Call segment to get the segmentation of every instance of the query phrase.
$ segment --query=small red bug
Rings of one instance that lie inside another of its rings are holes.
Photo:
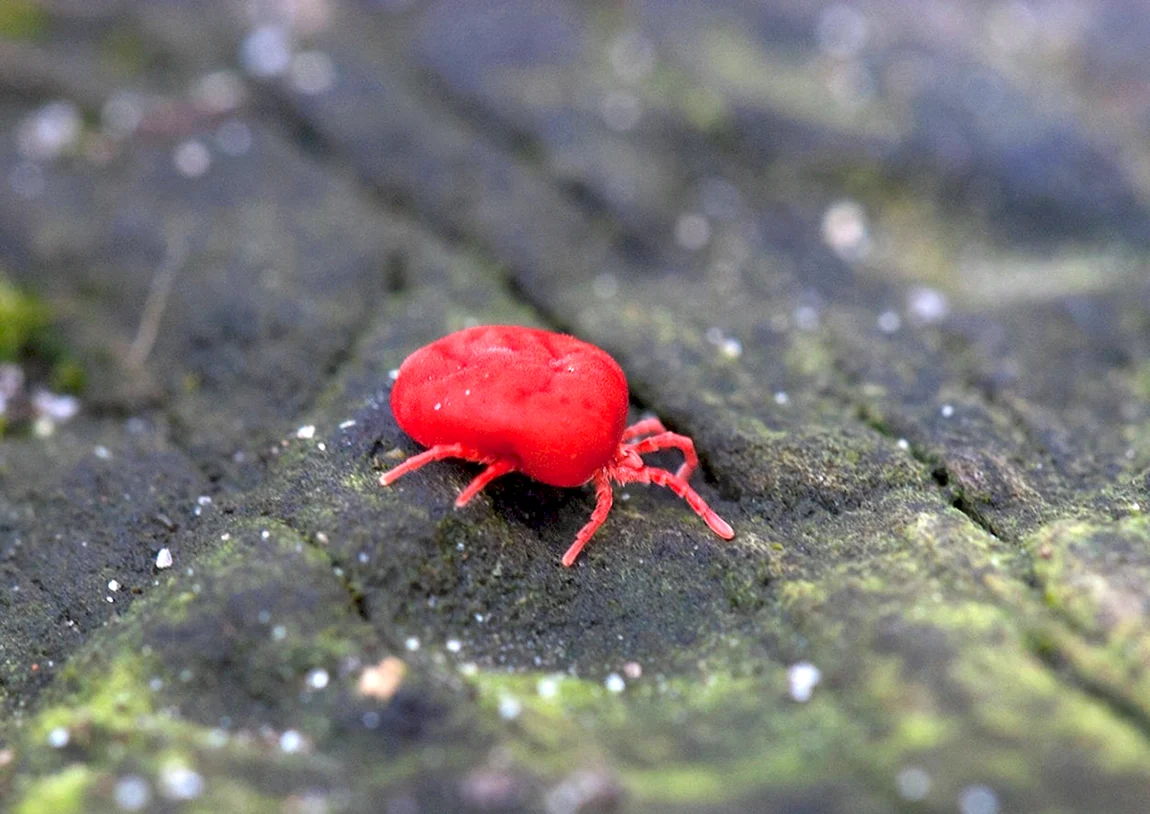
[[[487,466],[458,496],[454,505],[461,508],[493,480],[515,470],[552,486],[575,487],[594,480],[598,504],[561,561],[569,567],[605,519],[613,503],[612,483],[651,483],[669,488],[686,502],[718,536],[730,540],[735,533],[686,482],[699,463],[691,438],[667,431],[657,418],[647,418],[627,427],[628,387],[623,370],[604,350],[568,335],[516,326],[480,326],[457,331],[414,352],[401,364],[391,395],[392,410],[400,427],[427,449],[380,476],[382,487],[430,462],[455,457]],[[668,448],[681,450],[685,460],[676,473],[644,464],[641,455]]]

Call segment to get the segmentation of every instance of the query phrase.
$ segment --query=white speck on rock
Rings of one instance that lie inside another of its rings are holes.
[[[899,771],[895,779],[896,789],[901,798],[910,801],[919,801],[924,799],[929,792],[932,785],[932,780],[929,774],[922,768],[913,766],[908,766]]]
[[[162,570],[172,567],[174,562],[172,552],[166,547],[160,549],[155,558],[155,567]]]
[[[405,646],[408,651],[418,651],[421,645],[420,640],[416,637],[408,637],[405,642]]]
[[[995,792],[990,788],[984,785],[974,785],[964,788],[960,794],[958,803],[961,814],[996,814],[999,810],[999,801]]]
[[[296,430],[296,438],[304,440],[310,440],[315,436],[316,428],[314,425],[303,425]]]
[[[813,664],[803,661],[795,664],[788,668],[787,675],[790,695],[796,702],[805,703],[811,699],[814,687],[821,682],[821,671]]]
[[[279,740],[279,745],[281,750],[286,753],[294,753],[300,751],[304,743],[302,735],[296,730],[289,729],[283,732]]]
[[[136,811],[143,810],[149,803],[151,799],[151,788],[147,781],[139,775],[125,775],[117,780],[114,790],[114,799],[117,807],[124,811]]]
[[[49,732],[47,738],[48,745],[54,748],[59,749],[67,746],[70,741],[70,732],[64,727],[56,727]]]
[[[207,147],[201,142],[195,139],[190,139],[177,146],[173,152],[172,160],[176,170],[181,175],[187,178],[198,178],[204,175],[210,168],[212,161],[211,155]]]
[[[445,646],[448,651],[452,653],[459,653],[462,648],[462,643],[457,639],[450,639],[446,641]]]
[[[499,706],[499,714],[502,719],[507,720],[514,720],[522,713],[522,703],[516,698],[512,696],[504,696],[500,699]]]
[[[109,460],[113,457],[111,451],[105,446],[101,445],[97,445],[93,450],[94,455],[101,460]]]
[[[316,690],[320,690],[325,688],[329,685],[330,677],[328,671],[322,668],[315,668],[308,673],[306,677],[306,682],[309,688]]]
[[[954,406],[948,403],[941,406],[940,411],[941,415],[945,418],[951,418],[954,414]]]
[[[201,775],[188,767],[180,765],[170,765],[161,770],[159,777],[161,792],[165,797],[171,800],[190,800],[198,797],[203,793],[204,783]]]
[[[612,693],[620,693],[624,690],[626,685],[623,677],[616,673],[611,673],[605,678],[604,685],[607,690]]]

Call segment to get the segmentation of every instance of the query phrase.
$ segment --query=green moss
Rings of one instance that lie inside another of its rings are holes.
[[[85,793],[96,778],[96,774],[84,765],[74,764],[54,774],[39,779],[32,784],[14,808],[15,814],[71,814],[85,811]]]
[[[47,309],[39,300],[21,292],[4,277],[0,271],[0,362],[16,361],[34,342],[43,333],[47,326]]]
[[[798,705],[785,694],[785,671],[777,665],[761,678],[739,678],[728,672],[714,672],[703,678],[643,678],[629,683],[623,693],[611,693],[600,683],[563,675],[479,672],[471,677],[480,707],[495,716],[502,705],[518,707],[513,738],[505,745],[520,762],[544,776],[561,776],[573,766],[608,757],[631,795],[646,803],[712,803],[745,794],[765,784],[802,784],[821,772],[843,771],[842,760],[864,734],[833,702],[818,699]]]
[[[48,19],[45,4],[34,0],[4,0],[0,5],[0,39],[33,39],[41,35],[47,27]]]

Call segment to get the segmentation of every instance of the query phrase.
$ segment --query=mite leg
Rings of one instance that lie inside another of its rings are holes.
[[[574,542],[562,557],[562,565],[571,566],[591,537],[604,522],[613,504],[613,492],[610,480],[606,472],[601,469],[595,476],[597,503],[587,524],[578,532]]]
[[[491,482],[496,479],[515,470],[515,463],[506,459],[501,459],[493,462],[469,483],[459,494],[454,504],[456,508],[462,508],[477,494]]]
[[[698,459],[692,439],[686,436],[664,431],[656,435],[648,437],[629,445],[629,449],[641,455],[658,450],[671,448],[680,450],[684,456],[685,460],[674,475],[678,478],[687,480],[698,466]]]
[[[460,444],[441,444],[430,448],[412,457],[395,467],[381,474],[378,481],[381,486],[388,486],[400,477],[414,471],[431,462],[451,458],[459,458],[477,463],[490,464],[495,462],[495,457],[484,454],[477,450]]]
[[[657,433],[665,433],[666,429],[657,417],[650,417],[641,420],[626,428],[622,434],[621,441],[625,442],[638,436],[649,435]]]
[[[685,481],[666,470],[652,467],[648,467],[641,471],[640,479],[668,488],[678,496],[686,501],[693,511],[703,519],[713,532],[722,538],[728,540],[734,538],[734,532],[731,526],[714,512],[707,504]]]

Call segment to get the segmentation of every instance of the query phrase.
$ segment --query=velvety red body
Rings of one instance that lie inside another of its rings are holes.
[[[517,470],[541,482],[560,487],[580,486],[611,461],[619,448],[628,410],[628,391],[625,374],[605,351],[568,335],[516,326],[481,326],[452,333],[414,352],[402,364],[391,394],[392,411],[400,427],[422,445],[463,444],[490,455],[515,460]]]

